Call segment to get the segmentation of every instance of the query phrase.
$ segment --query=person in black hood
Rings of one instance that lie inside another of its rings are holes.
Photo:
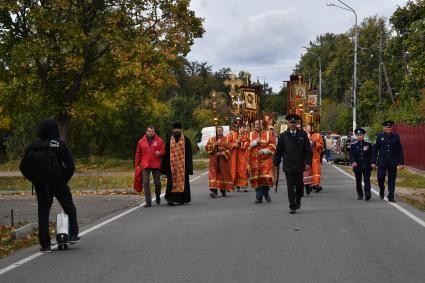
[[[79,231],[77,221],[77,214],[68,183],[74,173],[75,169],[74,159],[66,143],[59,138],[59,127],[57,123],[54,119],[46,119],[40,123],[38,131],[38,138],[31,143],[26,150],[20,164],[20,169],[23,175],[33,183],[37,194],[38,208],[39,240],[42,252],[47,252],[51,251],[51,244],[49,232],[49,216],[51,207],[53,200],[53,196],[57,199],[65,212],[69,217],[69,242],[74,243],[80,240],[78,236]],[[31,168],[31,156],[34,148],[42,148],[43,146],[48,147],[49,152],[54,160],[48,166],[53,167],[52,163],[57,164],[58,170],[50,170],[56,173],[53,177],[51,173],[47,178],[38,178],[37,173],[34,173],[34,168]]]

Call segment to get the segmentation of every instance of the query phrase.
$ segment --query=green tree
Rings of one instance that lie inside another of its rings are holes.
[[[15,117],[19,113],[38,113],[32,117],[55,117],[60,123],[63,137],[76,146],[83,141],[89,153],[101,153],[108,147],[108,124],[119,132],[111,142],[118,146],[128,148],[135,137],[122,132],[122,126],[128,121],[133,121],[129,129],[140,131],[132,127],[144,125],[161,114],[154,109],[159,102],[157,98],[163,89],[177,83],[173,72],[173,65],[177,57],[187,55],[195,37],[201,37],[203,33],[202,22],[189,8],[190,0],[162,0],[129,1],[115,0],[96,0],[24,1],[6,0],[0,2],[0,87],[1,98],[0,102],[6,115]],[[15,129],[30,126],[18,124],[23,120],[16,119],[11,122],[11,134],[14,135]],[[81,135],[80,129],[86,129],[85,139],[80,139]],[[105,125],[101,130],[96,127],[92,123]],[[129,113],[137,115],[125,117]]]
[[[362,84],[358,92],[357,115],[357,124],[360,126],[370,126],[375,111],[372,110],[377,110],[377,106],[379,101],[378,94],[378,87],[375,81],[371,80],[365,80]]]

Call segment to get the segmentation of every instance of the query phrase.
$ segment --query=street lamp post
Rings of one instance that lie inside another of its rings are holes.
[[[353,101],[352,105],[353,109],[353,133],[357,126],[356,121],[356,108],[357,100],[356,96],[357,76],[357,44],[358,38],[357,19],[357,15],[354,9],[342,1],[340,0],[336,0],[345,6],[340,6],[333,3],[327,3],[327,6],[332,6],[345,10],[353,12],[355,17],[355,24],[354,29],[355,27],[354,44],[354,55],[353,86]]]
[[[312,51],[309,51],[307,47],[303,46],[300,46],[305,49],[309,52],[314,55],[318,58],[319,66],[319,110],[321,114],[322,98],[322,73],[321,57],[316,53]]]

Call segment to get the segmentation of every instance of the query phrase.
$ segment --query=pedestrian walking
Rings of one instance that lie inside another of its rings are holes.
[[[68,183],[75,171],[74,159],[70,150],[65,142],[59,138],[59,127],[56,121],[52,119],[43,120],[39,125],[38,136],[26,149],[20,164],[20,170],[25,178],[31,181],[34,185],[37,197],[38,209],[39,243],[41,247],[40,252],[51,252],[51,241],[49,231],[49,219],[50,211],[54,197],[57,199],[64,211],[69,216],[69,237],[68,241],[72,244],[80,241],[79,232],[79,228],[77,222],[77,211],[73,201],[71,192]]]
[[[167,185],[165,197],[169,206],[172,206],[176,203],[180,205],[189,203],[191,200],[191,195],[189,179],[189,175],[193,175],[193,163],[192,146],[189,138],[183,135],[182,130],[182,122],[176,122],[172,124],[173,134],[167,141],[165,149],[165,154],[162,165],[162,172],[166,174],[167,178]]]
[[[363,128],[356,128],[355,131],[357,141],[351,144],[350,151],[350,160],[356,180],[357,199],[362,200],[364,196],[366,201],[369,201],[371,197],[371,189],[370,180],[371,172],[372,144],[363,140],[366,132]],[[363,189],[362,182],[364,182],[364,187]]]
[[[306,132],[297,128],[297,124],[301,119],[297,114],[290,114],[285,117],[289,123],[289,127],[284,133],[280,135],[275,155],[273,161],[274,165],[278,167],[282,160],[283,163],[282,168],[285,173],[287,184],[290,214],[296,214],[296,209],[300,209],[301,205],[301,199],[303,195],[304,186],[303,185],[303,172],[307,171],[311,168],[312,160],[312,151],[309,139]]]
[[[381,199],[384,199],[385,189],[385,178],[388,173],[388,200],[391,202],[395,202],[394,194],[395,192],[395,183],[397,175],[397,169],[404,169],[404,159],[402,146],[399,135],[393,132],[394,121],[389,120],[382,123],[383,127],[383,132],[379,134],[373,147],[372,158],[372,167],[378,167],[377,176],[380,191],[379,194]]]
[[[329,132],[326,134],[325,141],[325,154],[326,160],[328,164],[333,162],[332,150],[334,149],[333,139],[332,138],[330,133]]]
[[[256,204],[262,203],[263,196],[267,202],[271,203],[271,198],[269,194],[270,187],[273,186],[273,155],[276,149],[276,141],[273,133],[263,128],[263,120],[256,120],[254,123],[254,130],[249,135],[250,146],[249,155],[249,166],[251,186],[256,190]]]
[[[231,163],[231,174],[233,183],[233,187],[239,192],[241,189],[245,192],[247,192],[248,182],[247,166],[248,166],[249,141],[249,137],[245,130],[245,125],[241,124],[237,130],[231,132],[229,136],[229,142],[231,146],[232,150]]]
[[[229,192],[233,190],[233,185],[230,168],[231,148],[228,137],[223,135],[223,127],[217,125],[216,130],[216,136],[209,139],[206,145],[206,150],[209,154],[209,183],[210,195],[213,199],[218,197],[218,191],[219,189],[223,198],[227,196],[226,192]]]
[[[312,160],[311,173],[312,177],[311,181],[312,181],[311,185],[310,190],[314,190],[317,193],[323,190],[322,186],[320,186],[321,174],[321,164],[320,159],[324,144],[323,145],[323,140],[319,132],[316,132],[312,124],[306,124],[306,131],[309,138],[312,150],[313,155],[312,156]]]
[[[139,140],[135,156],[135,167],[140,167],[142,171],[143,188],[146,202],[145,207],[152,207],[152,200],[150,188],[150,175],[152,174],[154,182],[155,188],[156,202],[158,206],[160,204],[161,186],[160,178],[160,174],[162,159],[165,153],[165,148],[163,140],[155,132],[155,127],[151,125],[147,127],[145,135]]]

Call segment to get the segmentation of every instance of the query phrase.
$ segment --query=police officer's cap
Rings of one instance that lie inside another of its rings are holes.
[[[285,117],[288,122],[291,123],[296,123],[301,120],[301,117],[296,114],[290,114]]]
[[[385,120],[382,124],[382,126],[389,128],[393,126],[394,124],[395,123],[391,120],[387,120],[386,122]]]
[[[356,128],[358,129],[354,129],[356,130],[354,131],[356,135],[362,135],[366,134],[366,130],[365,130],[362,128]]]
[[[172,126],[173,129],[182,129],[182,123],[179,121],[177,121],[173,123]]]

